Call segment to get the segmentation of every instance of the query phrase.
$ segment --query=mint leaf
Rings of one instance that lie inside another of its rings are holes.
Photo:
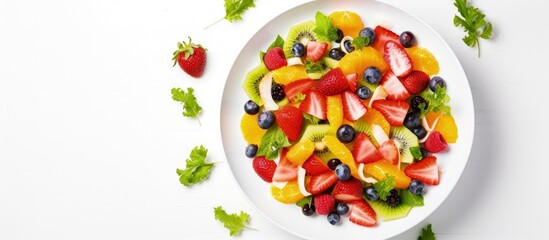
[[[272,42],[265,52],[261,51],[260,52],[260,59],[261,63],[264,63],[264,57],[266,53],[267,52],[273,48],[278,47],[280,47],[282,49],[284,44],[284,40],[279,34],[276,39]]]
[[[267,159],[271,160],[275,159],[278,155],[281,149],[286,146],[290,146],[288,139],[281,129],[276,125],[269,128],[263,136],[260,142],[260,146],[257,152],[256,156],[263,156]]]
[[[361,36],[354,38],[352,42],[352,45],[355,46],[356,49],[361,49],[369,44],[370,40],[368,37],[359,37]]]
[[[446,93],[446,88],[443,88],[437,85],[434,92],[426,91],[420,95],[428,102],[427,106],[423,103],[418,106],[420,110],[420,117],[423,118],[427,113],[432,112],[439,112],[443,114],[451,113],[451,108],[447,104],[450,100],[449,96]]]
[[[455,0],[454,5],[458,11],[461,16],[455,15],[453,22],[456,27],[462,27],[467,34],[462,40],[463,40],[465,44],[471,47],[477,46],[477,56],[480,57],[480,45],[479,38],[490,39],[493,29],[492,24],[485,20],[485,15],[479,9],[467,4],[467,0]]]
[[[309,196],[308,196],[302,199],[297,202],[296,201],[296,205],[299,207],[302,207],[307,204],[310,206],[312,206],[313,196],[311,195]]]
[[[406,205],[414,207],[417,206],[424,206],[424,199],[423,195],[419,194],[415,194],[411,192],[408,190],[401,190],[400,193],[401,203]]]
[[[192,88],[187,88],[187,92],[179,88],[172,88],[171,92],[172,96],[172,100],[180,102],[183,104],[183,113],[182,111],[183,116],[192,118],[196,118],[200,125],[200,120],[198,119],[198,115],[202,112],[202,107],[197,103],[197,99],[194,95],[194,89]]]
[[[425,228],[423,228],[421,234],[418,238],[418,240],[436,240],[436,238],[434,232],[432,230],[432,225],[430,224]]]
[[[229,214],[220,206],[214,208],[214,213],[215,219],[223,223],[225,228],[229,229],[230,233],[230,236],[236,236],[245,228],[253,230],[257,230],[246,226],[249,221],[249,215],[241,210],[239,214],[233,213],[234,214]]]
[[[331,18],[323,14],[322,12],[318,11],[315,16],[315,20],[316,26],[313,30],[313,32],[318,36],[319,40],[326,41],[331,41],[329,42],[335,41],[338,39],[337,28],[333,26],[333,22]]]
[[[414,159],[419,160],[423,159],[423,155],[421,153],[420,147],[418,146],[416,147],[410,147],[409,149]]]
[[[384,201],[386,201],[388,196],[391,194],[389,192],[395,187],[394,176],[386,176],[388,177],[383,180],[379,181],[373,184],[373,186],[377,192],[380,199]]]
[[[180,183],[187,187],[201,182],[209,176],[210,170],[214,167],[214,163],[207,163],[205,162],[207,155],[208,150],[201,145],[195,147],[191,152],[188,159],[186,161],[186,169],[176,169],[176,172],[179,176]]]

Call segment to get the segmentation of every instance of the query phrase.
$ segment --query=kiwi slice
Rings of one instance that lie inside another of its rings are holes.
[[[359,119],[352,124],[352,125],[356,132],[362,132],[366,134],[370,139],[374,145],[375,146],[379,146],[379,144],[376,140],[372,133],[371,127],[370,126],[366,121],[362,119]]]
[[[323,57],[316,63],[318,63],[320,67],[320,71],[318,72],[307,73],[310,78],[313,79],[319,79],[325,74],[332,69],[329,65],[328,62],[330,59],[327,57]]]
[[[398,142],[400,155],[402,163],[412,163],[414,159],[410,151],[410,147],[418,147],[419,145],[417,136],[410,131],[410,130],[405,127],[401,126],[402,127],[391,127],[390,133],[390,137]]]
[[[323,138],[327,135],[330,130],[330,125],[324,124],[318,125],[308,125],[305,129],[300,141],[304,139],[308,139],[315,144],[315,149],[313,153],[316,155],[326,163],[329,160],[335,157],[328,149],[322,141]]]
[[[309,41],[316,41],[317,37],[313,30],[317,25],[312,21],[307,21],[294,26],[289,29],[288,34],[283,46],[284,53],[287,58],[293,57],[291,50],[294,44],[298,42],[305,43]]]
[[[263,101],[260,96],[259,88],[259,84],[261,80],[269,71],[265,66],[264,64],[261,64],[249,72],[248,73],[244,81],[243,86],[243,87],[249,98],[260,106],[264,105],[263,104]]]
[[[324,61],[325,65],[331,69],[338,67],[339,61],[333,59],[328,57],[325,57],[321,59]],[[329,52],[328,49],[327,52]]]
[[[412,206],[401,203],[394,207],[389,206],[388,204],[383,201],[379,200],[375,200],[377,201],[368,201],[368,202],[372,208],[376,213],[376,214],[381,220],[386,221],[402,218],[406,217],[411,209],[412,209]]]

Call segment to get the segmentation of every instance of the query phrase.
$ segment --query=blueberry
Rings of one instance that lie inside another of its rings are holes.
[[[260,113],[257,120],[259,127],[263,129],[267,129],[271,127],[275,122],[275,115],[270,111],[265,111],[261,113]]]
[[[376,189],[372,186],[365,188],[365,194],[367,199],[371,201],[374,201],[378,199],[379,197]]]
[[[340,48],[334,48],[330,50],[329,55],[330,58],[338,61],[346,55]]]
[[[404,31],[400,36],[400,42],[403,47],[408,48],[414,45],[415,41],[415,37],[414,34],[408,31]]]
[[[342,30],[340,29],[337,30],[338,37],[335,42],[338,43],[340,43],[344,36],[344,34]]]
[[[344,44],[343,45],[346,51],[349,53],[355,50],[355,47],[353,46],[351,41],[346,41],[342,43]]]
[[[257,103],[256,103],[251,100],[250,100],[246,102],[244,106],[244,110],[246,113],[250,115],[254,115],[258,113],[260,108]]]
[[[379,83],[380,80],[382,76],[380,69],[374,66],[369,66],[371,67],[366,68],[363,74],[364,79],[369,83],[374,84]]]
[[[314,208],[315,207],[310,207],[309,204],[305,204],[302,208],[302,212],[305,216],[309,216],[313,215],[315,211]]]
[[[329,168],[329,169],[334,170],[335,170],[338,165],[342,163],[339,159],[335,158],[331,159],[330,159],[327,164]]]
[[[355,92],[360,99],[364,100],[368,99],[371,95],[371,90],[368,88],[364,86],[357,88]]]
[[[245,155],[249,158],[251,158],[255,157],[258,149],[258,146],[255,144],[250,144],[246,147],[245,151]]]
[[[421,123],[419,113],[415,112],[409,112],[405,117],[404,122],[404,126],[405,126],[409,129],[413,129],[421,125],[419,124]]]
[[[336,167],[335,172],[336,175],[339,180],[344,181],[348,180],[351,176],[349,166],[345,164],[341,163],[343,164],[340,164]]]
[[[333,212],[331,213],[327,216],[327,218],[328,222],[333,225],[337,225],[335,224],[339,223],[340,219],[340,215],[337,213]]]
[[[291,51],[293,56],[298,57],[300,57],[304,55],[305,53],[305,47],[302,43],[298,42],[293,45]]]
[[[424,187],[424,183],[423,183],[420,181],[416,180],[412,180],[409,186],[409,188],[410,192],[411,192],[418,195],[422,194]]]
[[[426,129],[422,126],[419,126],[417,127],[410,130],[419,138],[417,139],[423,139],[427,134],[427,133]]]
[[[373,29],[369,27],[366,27],[359,32],[359,36],[362,37],[368,37],[369,39],[369,45],[375,41],[376,37],[375,33]]]
[[[443,78],[439,77],[440,76],[436,76],[432,78],[429,83],[429,87],[431,90],[431,91],[435,92],[436,88],[437,85],[441,87],[442,88],[446,88],[446,83]]]
[[[353,141],[355,137],[355,131],[353,127],[347,124],[343,124],[345,125],[340,126],[337,131],[337,137],[341,143],[349,143]]]
[[[413,96],[410,101],[410,107],[412,111],[416,112],[420,112],[421,110],[419,106],[419,105],[423,103],[424,105],[423,111],[424,110],[426,110],[428,106],[428,103],[423,97],[419,96]]]
[[[343,203],[337,203],[336,208],[336,212],[340,215],[345,215],[349,210],[349,206],[347,204]]]
[[[422,159],[426,157],[428,153],[426,149],[422,147],[420,147],[420,151],[422,155]]]
[[[285,98],[284,85],[280,84],[274,84],[271,89],[271,95],[274,101],[280,101]]]

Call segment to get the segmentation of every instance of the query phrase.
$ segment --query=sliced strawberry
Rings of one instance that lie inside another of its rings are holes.
[[[335,184],[338,180],[337,176],[335,175],[334,171],[330,171],[314,176],[312,176],[309,182],[307,190],[312,194],[319,194],[326,190]]]
[[[355,138],[355,143],[352,150],[353,156],[356,162],[365,164],[375,162],[383,159],[383,155],[379,151],[373,144],[369,138],[366,134],[361,132]]]
[[[400,164],[399,163],[399,150],[393,141],[386,141],[386,142],[379,146],[379,151],[383,157],[384,160],[394,165]]]
[[[297,179],[298,171],[298,166],[294,164],[286,158],[286,154],[288,150],[287,148],[283,148],[282,152],[280,156],[280,160],[273,176],[272,181],[279,182],[286,182],[291,181]]]
[[[358,75],[356,73],[352,73],[345,76],[348,83],[349,89],[353,92],[357,89],[358,83]]]
[[[274,113],[277,124],[288,138],[289,141],[297,141],[301,133],[303,120],[303,116],[301,111],[297,108],[293,106],[287,105],[282,107]]]
[[[430,79],[429,75],[421,71],[418,71],[414,70],[406,77],[402,80],[402,84],[410,94],[416,95],[424,91],[427,87],[429,83]]]
[[[411,96],[405,87],[397,77],[391,70],[388,70],[382,77],[380,81],[380,85],[381,85],[388,95],[387,94],[387,99],[392,100],[406,100],[406,99]]]
[[[322,76],[322,78],[317,82],[316,90],[326,96],[330,96],[339,94],[343,92],[348,89],[349,85],[345,76],[340,68],[334,68]]]
[[[401,101],[381,100],[377,100],[373,102],[372,107],[380,112],[391,125],[396,126],[402,126],[405,117],[410,106],[406,101]]]
[[[287,65],[287,61],[285,57],[284,51],[279,47],[275,47],[275,48],[270,49],[265,55],[263,59],[266,67],[271,71],[283,67]]]
[[[361,201],[357,201],[353,202],[353,205],[350,212],[349,220],[354,223],[363,226],[371,227],[376,225],[377,221],[377,217],[376,214],[369,204],[363,200],[359,200]]]
[[[326,119],[327,117],[327,101],[326,97],[317,91],[311,90],[307,95],[304,101],[300,104],[299,109],[303,112],[307,113],[316,117],[320,119]]]
[[[306,174],[315,176],[325,172],[330,171],[330,170],[326,164],[319,158],[314,154],[313,154],[302,164],[302,168],[306,169]]]
[[[313,62],[316,62],[323,56],[327,49],[328,45],[329,44],[321,42],[313,41],[309,41],[307,44],[306,54],[306,58],[313,60]]]
[[[335,199],[329,194],[323,194],[315,196],[314,197],[314,205],[316,209],[316,213],[320,215],[327,215],[335,210]]]
[[[262,156],[258,156],[253,159],[252,165],[253,163],[253,168],[257,175],[265,181],[270,183],[272,180],[277,167],[276,163],[272,160],[268,160],[264,157]]]
[[[290,83],[285,86],[284,85],[284,90],[285,94],[291,102],[294,102],[294,100],[298,94],[306,94],[314,85],[314,81],[310,79],[300,79],[302,80],[297,80]]]
[[[342,100],[344,115],[345,118],[350,121],[355,121],[361,117],[366,113],[367,109],[366,107],[360,98],[355,94],[349,91],[347,91],[342,94]]]
[[[433,185],[439,185],[439,171],[437,163],[437,160],[435,156],[427,156],[422,160],[418,162],[414,163],[410,165],[405,168],[404,173],[409,177],[421,181],[426,184]]]
[[[341,181],[337,182],[332,192],[332,196],[333,196],[335,200],[343,202],[351,202],[355,201],[360,200],[362,199],[363,189],[361,181],[355,178],[352,178],[346,181]]]
[[[374,30],[376,37],[374,41],[372,46],[379,51],[382,52],[384,51],[384,48],[387,41],[391,41],[398,42],[400,41],[399,35],[398,35],[391,31],[381,26],[377,26]]]
[[[384,48],[384,59],[388,64],[390,68],[397,77],[403,77],[407,75],[411,72],[413,68],[413,64],[411,59],[404,49],[399,43],[392,41],[387,41]]]

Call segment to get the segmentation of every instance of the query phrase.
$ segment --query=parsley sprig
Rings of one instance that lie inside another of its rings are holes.
[[[207,163],[205,162],[207,155],[208,150],[201,145],[195,147],[191,152],[188,159],[186,161],[186,169],[177,169],[176,172],[179,176],[179,179],[182,184],[187,187],[201,182],[210,175],[210,170],[214,167],[214,163]]]
[[[479,38],[490,39],[492,34],[492,23],[485,21],[485,15],[479,9],[467,4],[467,0],[455,0],[454,4],[456,7],[461,17],[455,15],[454,20],[454,25],[457,27],[462,26],[467,34],[463,39],[465,44],[471,47],[477,46],[477,56],[480,57],[480,45]]]
[[[421,234],[418,238],[418,240],[436,240],[436,238],[434,232],[432,230],[432,225],[430,224],[425,228],[423,228]]]
[[[214,208],[215,219],[223,223],[225,228],[229,229],[230,233],[230,236],[235,236],[240,233],[244,229],[256,230],[258,229],[251,228],[245,225],[249,222],[249,215],[241,210],[239,214],[233,213],[234,214],[229,214],[220,206]]]
[[[192,88],[187,88],[187,92],[179,88],[172,88],[171,92],[172,94],[172,99],[176,101],[181,102],[183,105],[183,113],[182,111],[183,116],[187,117],[196,118],[199,123],[199,125],[201,125],[200,121],[198,117],[202,110],[202,107],[197,103],[197,99],[194,95],[194,89]]]
[[[242,14],[243,14],[250,8],[251,8],[255,7],[254,0],[225,0],[225,2],[224,6],[226,15],[222,18],[212,24],[211,24],[204,29],[206,29],[225,19],[229,21],[229,22],[233,22],[238,20],[242,20]]]

